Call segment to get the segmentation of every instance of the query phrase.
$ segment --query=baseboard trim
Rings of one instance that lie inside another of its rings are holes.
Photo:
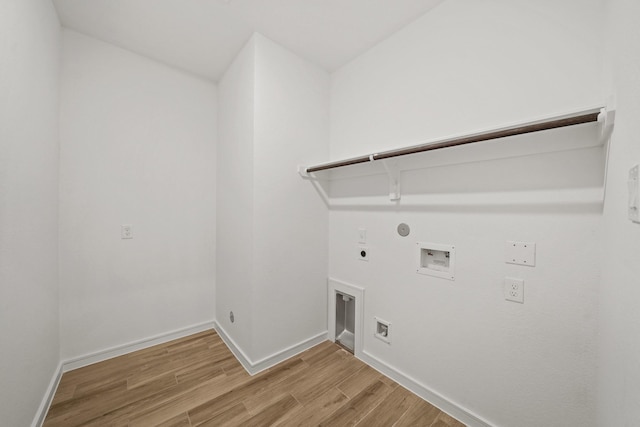
[[[448,414],[470,427],[493,427],[493,425],[465,408],[426,386],[408,375],[382,361],[365,350],[363,350],[359,358],[365,363],[409,390],[423,399],[434,405],[444,412]]]
[[[214,321],[210,321],[140,340],[60,362],[51,380],[32,423],[31,427],[40,427],[43,423],[61,379],[63,373],[159,344],[214,328],[223,341],[249,374],[254,375],[280,363],[321,343],[328,339],[328,332],[325,331],[256,361],[252,361],[218,323]],[[406,374],[382,361],[365,350],[357,356],[365,363],[432,404],[470,427],[493,427],[492,424]]]
[[[63,361],[62,363],[63,373],[96,363],[156,345],[215,328],[215,321],[210,321],[204,323],[198,324],[146,338],[81,356]]]
[[[229,349],[244,368],[249,374],[253,375],[252,370],[253,364],[248,356],[244,352],[217,322],[216,323],[215,328],[218,334],[222,340]]]
[[[250,375],[254,375],[309,349],[327,340],[327,332],[325,331],[302,341],[289,347],[253,362],[250,357],[246,354],[220,325],[216,323],[215,328],[223,341],[245,369]]]
[[[63,371],[63,366],[61,362],[60,362],[57,367],[44,395],[41,403],[37,411],[33,421],[31,425],[33,427],[40,427],[43,425],[44,421],[52,402],[54,396],[59,384]]]
[[[254,374],[260,372],[278,364],[319,344],[327,340],[327,332],[325,331],[306,339],[300,342],[266,357],[254,362],[253,367]]]

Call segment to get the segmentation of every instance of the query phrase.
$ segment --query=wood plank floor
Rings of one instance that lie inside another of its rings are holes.
[[[327,341],[255,376],[248,375],[214,330],[201,333],[65,373],[62,378],[43,426],[118,426],[122,427],[149,426],[175,427],[217,426],[403,426],[460,427],[462,424],[366,365],[338,346]]]

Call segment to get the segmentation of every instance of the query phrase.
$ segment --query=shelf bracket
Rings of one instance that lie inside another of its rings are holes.
[[[613,131],[616,112],[616,109],[602,108],[600,113],[598,116],[598,121],[601,126],[601,130],[600,139],[602,143],[608,142],[610,138]]]
[[[297,170],[298,174],[304,179],[310,181],[312,185],[321,198],[325,205],[330,209],[330,198],[325,187],[326,181],[323,185],[323,182],[317,178],[314,174],[307,172],[307,168],[300,165],[298,165]]]
[[[297,167],[297,171],[300,176],[304,179],[313,179],[313,177],[307,172],[307,168],[301,165],[298,165]]]
[[[607,107],[602,108],[598,117],[598,121],[601,127],[600,132],[600,141],[605,147],[604,173],[604,177],[602,197],[602,202],[605,203],[608,175],[608,170],[609,160],[611,141],[611,137],[613,132],[616,112],[616,100],[613,95],[609,100]]]
[[[391,201],[396,201],[400,200],[401,196],[400,187],[400,170],[397,161],[392,162],[387,160],[381,160],[389,179],[389,197]]]

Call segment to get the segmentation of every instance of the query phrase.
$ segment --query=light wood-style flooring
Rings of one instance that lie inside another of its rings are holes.
[[[214,330],[201,333],[64,373],[43,426],[120,426],[124,427],[145,426],[181,427],[198,426],[348,426],[407,426],[458,427],[462,424],[366,365],[338,346],[327,341],[255,376],[248,375]]]

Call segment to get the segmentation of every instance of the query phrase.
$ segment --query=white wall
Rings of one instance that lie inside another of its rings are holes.
[[[0,3],[0,337],[0,417],[4,426],[25,426],[31,423],[49,383],[57,368],[59,359],[58,330],[58,94],[60,27],[55,10],[48,0],[9,0]]]
[[[65,30],[63,36],[61,95],[60,214],[60,274],[61,356],[69,359],[215,319],[215,187],[217,94],[215,85],[102,42]],[[121,240],[120,224],[132,224],[134,236],[132,240]]]
[[[213,319],[214,315],[255,361],[325,329],[325,267],[330,253],[329,275],[367,287],[365,351],[496,425],[594,425],[596,342],[599,348],[598,425],[634,425],[640,422],[638,289],[635,284],[640,227],[626,220],[627,170],[640,159],[635,116],[640,112],[637,49],[640,37],[634,18],[640,13],[637,3],[626,0],[607,1],[607,44],[613,79],[603,86],[616,89],[619,107],[610,160],[603,234],[597,200],[591,197],[577,204],[561,199],[600,185],[602,154],[599,147],[483,162],[460,149],[441,156],[444,167],[404,174],[405,197],[435,192],[451,203],[427,207],[359,208],[352,205],[331,211],[329,252],[326,248],[326,210],[309,184],[295,175],[294,166],[326,160],[326,75],[263,37],[254,36],[220,82],[220,146],[218,168],[218,284],[215,296],[216,222],[216,88],[212,84],[79,34],[64,31],[60,173],[60,302],[58,307],[58,104],[59,22],[49,1],[8,1],[0,5],[0,121],[0,298],[1,364],[0,412],[6,425],[29,424],[60,359],[58,327],[65,359]],[[602,103],[600,1],[535,2],[451,0],[334,74],[332,81],[330,157],[335,159]],[[414,242],[423,240],[457,244],[458,272],[455,283],[414,275]],[[509,238],[538,242],[538,265],[530,270],[502,263],[502,243]],[[356,199],[365,192],[378,202],[384,198],[386,180],[375,177],[335,183],[331,194]],[[502,300],[502,279],[506,274],[526,279],[524,306]],[[370,319],[377,315],[393,322],[393,346],[372,339]],[[368,228],[371,262],[357,262],[353,253],[358,227]],[[554,139],[592,140],[594,128],[556,133]],[[554,205],[527,204],[536,191],[561,193]],[[412,225],[412,236],[401,240],[393,230],[400,221]],[[121,223],[133,223],[135,239],[120,240]],[[604,267],[601,280],[598,325],[594,316],[600,267]],[[543,136],[523,139],[523,145],[550,142]],[[234,326],[227,321],[230,308],[237,314]],[[499,204],[477,202],[488,196]],[[512,197],[525,203],[504,203]]]
[[[255,37],[256,49],[254,164],[254,256],[252,265],[254,278],[253,301],[254,314],[253,355],[257,358],[262,358],[299,342],[326,331],[326,281],[328,249],[328,213],[326,207],[309,184],[301,179],[296,170],[299,165],[328,158],[329,110],[329,75],[319,67],[298,57],[258,33]]]
[[[600,68],[600,0],[568,1],[448,0],[418,20],[335,73],[331,93],[369,107],[365,109],[354,109],[350,102],[332,101],[331,127],[331,157],[335,159],[404,146],[418,141],[495,127],[598,103],[601,91]],[[370,120],[373,114],[380,120]],[[365,70],[366,78],[359,77]]]
[[[368,354],[495,426],[595,425],[596,298],[600,266],[599,232],[601,207],[598,197],[603,178],[603,157],[594,126],[583,127],[517,138],[513,149],[504,142],[489,143],[480,148],[462,147],[436,154],[439,167],[403,173],[404,199],[396,205],[384,200],[388,183],[383,176],[332,181],[333,201],[347,205],[330,211],[329,276],[366,288],[364,349]],[[332,75],[330,157],[334,159],[373,152],[445,136],[470,132],[601,104],[599,34],[600,2],[534,2],[449,0]],[[457,246],[456,278],[453,282],[416,274],[418,240]],[[504,263],[504,243],[508,240],[537,242],[537,264],[533,269]],[[506,275],[525,279],[525,303],[521,305],[503,300],[503,280]],[[373,316],[378,316],[393,323],[391,347],[373,337]],[[585,143],[585,148],[553,154],[547,152],[513,158],[536,144],[551,152],[554,145],[568,146],[571,141]],[[359,227],[367,228],[370,262],[358,261],[355,252]],[[394,229],[403,221],[413,228],[410,237],[400,238]],[[504,159],[486,160],[486,152],[501,157],[512,150]]]
[[[637,53],[640,46],[640,30],[637,24],[637,18],[640,14],[640,4],[634,1],[622,0],[607,1],[607,18],[606,22],[607,50],[612,80],[607,82],[607,86],[613,86],[617,99],[617,113],[614,133],[612,138],[607,185],[607,198],[604,211],[604,266],[600,292],[599,343],[598,426],[640,426],[640,313],[638,309],[640,305],[640,265],[637,258],[640,253],[640,226],[627,220],[627,182],[629,169],[640,162],[640,123],[637,119],[640,115],[640,58]]]
[[[240,348],[250,353],[252,340],[253,299],[252,280],[254,214],[253,197],[253,165],[255,45],[252,37],[232,63],[219,83],[219,128],[217,178],[217,241],[216,302],[217,322],[232,338]],[[234,323],[230,321],[230,310],[234,315]]]
[[[298,164],[325,159],[328,155],[328,111],[329,75],[319,68],[299,58],[256,33],[238,56],[220,83],[220,121],[218,226],[218,323],[252,363],[257,363],[283,350],[324,332],[326,327],[327,210],[310,185],[299,177],[296,170]],[[234,311],[235,323],[229,321],[229,311]]]

